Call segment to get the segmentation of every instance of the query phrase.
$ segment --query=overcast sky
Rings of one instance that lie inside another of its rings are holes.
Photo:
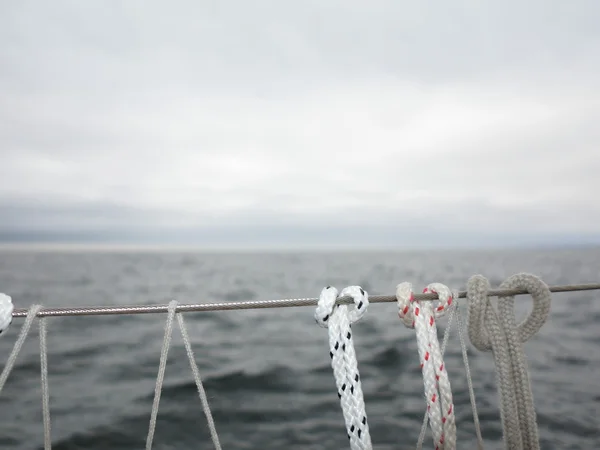
[[[185,241],[291,245],[332,240],[342,245],[493,241],[509,235],[516,239],[585,240],[600,234],[600,3],[596,1],[449,1],[280,0],[150,1],[33,1],[0,2],[0,239],[58,238],[113,240],[163,234]]]

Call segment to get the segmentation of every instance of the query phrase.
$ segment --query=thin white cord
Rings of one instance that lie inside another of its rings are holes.
[[[174,300],[169,303],[163,343],[161,351],[160,361],[155,390],[155,394],[152,408],[148,434],[146,442],[146,450],[151,450],[155,431],[158,411],[164,378],[168,353],[172,336],[173,322],[177,305],[177,301]]]
[[[8,358],[5,366],[0,377],[0,392],[1,392],[15,364],[17,358],[28,335],[32,324],[35,319],[38,312],[42,307],[42,305],[32,305],[28,311],[26,319],[22,327],[19,335]]]
[[[204,389],[199,370],[196,362],[186,326],[185,325],[183,316],[181,313],[177,313],[177,318],[188,357],[204,412],[207,420],[212,440],[216,450],[221,450],[219,438],[213,418],[206,393]]]
[[[349,296],[353,298],[356,307],[349,312],[347,305],[336,305],[338,290],[330,286],[322,290],[314,316],[317,323],[329,331],[329,341],[331,362],[351,449],[356,450],[372,450],[372,446],[356,356],[352,339],[351,324],[359,320],[367,309],[368,305],[368,294],[358,286],[346,287],[339,296]]]
[[[478,450],[484,450],[484,444],[481,432],[480,423],[477,409],[473,383],[470,371],[466,341],[464,335],[465,329],[464,331],[465,324],[461,316],[457,301],[457,321],[458,331],[467,381],[474,422],[475,430],[477,438]]]
[[[442,300],[439,306],[434,309],[432,302],[415,302],[411,283],[402,283],[397,286],[396,292],[399,310],[399,316],[407,327],[415,328],[419,355],[421,362],[427,408],[436,450],[454,450],[456,446],[456,428],[453,402],[450,384],[437,337],[437,328],[435,324],[435,318],[443,315],[453,302],[453,295],[449,288],[439,283],[430,284],[423,292],[436,292]]]
[[[44,450],[51,450],[51,420],[49,404],[49,388],[48,377],[47,354],[47,318],[40,318],[39,321],[40,354],[41,376],[42,402],[44,433]]]

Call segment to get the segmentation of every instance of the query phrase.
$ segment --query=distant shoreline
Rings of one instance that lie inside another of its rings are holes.
[[[467,252],[490,251],[496,252],[521,250],[526,251],[586,250],[600,249],[600,244],[595,243],[583,244],[521,244],[462,246],[438,245],[404,246],[337,246],[317,245],[273,246],[216,246],[180,245],[100,243],[7,243],[0,242],[0,252],[53,252],[76,253],[84,252],[95,253],[238,253],[377,253],[444,252]]]

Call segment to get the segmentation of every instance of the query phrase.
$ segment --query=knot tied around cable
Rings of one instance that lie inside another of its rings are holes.
[[[436,318],[443,316],[452,304],[454,295],[448,287],[440,283],[433,283],[424,289],[424,293],[437,293],[440,300],[438,305],[434,307],[434,301],[415,301],[411,283],[405,282],[397,285],[396,294],[400,318],[407,327],[414,328],[416,332],[418,352],[421,364],[428,415],[436,450],[454,450],[456,446],[456,424],[450,382],[445,366],[437,334]]]
[[[315,319],[318,324],[328,329],[331,364],[348,436],[352,450],[371,450],[372,446],[357,360],[352,337],[351,324],[359,320],[365,313],[369,304],[367,292],[359,286],[351,286],[343,289],[339,296],[336,288],[328,286],[321,291],[315,314]],[[350,310],[347,304],[335,305],[339,297],[352,297],[355,307]]]
[[[551,301],[551,292],[547,285],[537,276],[525,272],[509,277],[500,285],[500,289],[525,289],[533,297],[533,308],[528,317],[520,323],[516,323],[514,308],[515,296],[501,296],[498,300],[497,311],[493,306],[488,294],[490,287],[489,281],[481,275],[476,275],[470,278],[467,285],[468,311],[468,333],[473,346],[482,351],[491,351],[494,357],[500,401],[500,411],[503,428],[505,448],[513,450],[539,450],[539,438],[532,392],[523,348],[523,344],[539,331],[549,316]]]

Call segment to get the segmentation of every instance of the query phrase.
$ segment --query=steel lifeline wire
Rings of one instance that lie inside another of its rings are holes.
[[[467,291],[453,292],[444,285],[437,283],[430,284],[422,294],[413,294],[410,283],[399,284],[395,295],[371,296],[357,285],[346,288],[338,295],[336,288],[326,287],[318,298],[305,298],[223,303],[181,304],[173,300],[167,305],[143,305],[54,308],[44,308],[37,304],[25,309],[15,309],[10,296],[0,293],[0,335],[4,332],[16,318],[26,318],[0,376],[0,393],[4,387],[34,321],[39,319],[42,406],[44,430],[44,450],[51,450],[51,436],[46,337],[48,317],[65,316],[168,313],[145,449],[151,449],[174,320],[178,322],[194,378],[215,449],[220,450],[221,446],[185,325],[182,313],[196,311],[214,311],[305,306],[316,306],[314,316],[318,324],[328,329],[331,362],[351,449],[372,450],[372,446],[357,361],[352,339],[352,325],[364,315],[370,303],[398,303],[400,319],[411,328],[415,328],[424,384],[426,412],[417,448],[421,448],[429,420],[435,448],[439,450],[456,450],[456,427],[450,382],[442,360],[453,319],[456,315],[479,449],[483,447],[461,318],[458,312],[458,298],[467,298],[467,325],[469,338],[475,349],[493,352],[496,370],[505,448],[512,450],[539,449],[539,440],[533,399],[522,344],[536,334],[548,317],[551,293],[596,290],[600,290],[600,284],[566,285],[549,287],[539,278],[530,274],[517,274],[504,281],[498,289],[490,289],[489,281],[481,275],[472,276],[467,283]],[[515,296],[527,294],[533,297],[534,307],[529,317],[517,326],[513,311]],[[450,314],[441,348],[437,339],[436,319],[446,313]],[[497,309],[491,304],[490,297],[499,297]]]

